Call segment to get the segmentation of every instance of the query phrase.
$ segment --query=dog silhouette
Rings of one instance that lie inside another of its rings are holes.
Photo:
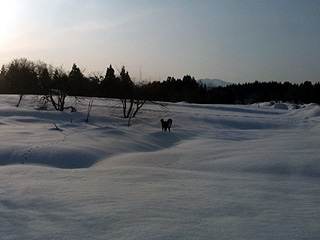
[[[166,131],[169,130],[169,133],[171,128],[172,123],[172,119],[167,119],[169,120],[165,121],[162,119],[160,121],[162,125],[162,131]]]

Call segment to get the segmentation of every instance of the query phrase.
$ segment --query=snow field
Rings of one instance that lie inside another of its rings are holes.
[[[305,105],[299,109],[276,109],[268,104],[244,106],[232,105],[199,105],[184,103],[169,104],[166,109],[148,103],[132,121],[132,126],[128,127],[126,119],[121,118],[121,108],[116,100],[95,99],[89,123],[85,123],[87,100],[83,99],[77,106],[79,111],[75,113],[33,110],[36,104],[32,96],[23,100],[20,108],[14,108],[18,96],[1,95],[0,100],[0,185],[0,239],[318,239],[320,232],[320,193],[319,186],[320,170],[318,141],[319,137],[319,105]],[[161,132],[160,118],[173,118],[172,132]],[[56,130],[53,123],[57,124],[60,130]]]

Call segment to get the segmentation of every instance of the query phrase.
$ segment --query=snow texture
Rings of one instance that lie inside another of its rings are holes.
[[[29,96],[21,102],[21,108],[14,107],[19,97],[14,95],[0,95],[0,102],[0,237],[5,240],[34,239],[187,239],[320,239],[320,150],[319,146],[320,128],[320,110],[317,104],[302,105],[298,110],[290,106],[287,111],[275,108],[270,102],[251,105],[202,105],[183,103],[171,103],[165,108],[150,104],[144,106],[128,128],[127,120],[121,117],[122,112],[118,101],[93,98],[93,107],[88,123],[84,122],[89,99],[82,99],[77,105],[78,112],[38,111],[35,97]],[[173,119],[172,132],[161,132],[160,118]]]

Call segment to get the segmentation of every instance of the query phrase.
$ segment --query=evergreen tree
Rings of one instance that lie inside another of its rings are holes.
[[[132,112],[134,103],[134,84],[131,79],[128,72],[126,71],[124,65],[121,70],[119,78],[120,88],[119,96],[118,96],[122,104],[123,110],[123,114],[125,118],[127,118],[131,117]]]
[[[46,64],[42,62],[38,62],[36,65],[36,71],[38,79],[38,84],[41,90],[41,94],[45,94],[48,92],[51,82],[51,78],[47,64]],[[52,68],[51,69],[52,71]]]
[[[67,90],[69,95],[76,96],[85,96],[88,86],[88,79],[84,76],[79,67],[78,68],[76,64],[73,64],[72,68],[68,76],[69,80],[68,79],[69,83],[68,90]]]
[[[106,74],[104,79],[101,83],[102,90],[103,94],[103,96],[110,98],[116,98],[119,96],[120,92],[120,79],[115,76],[115,72],[111,64],[107,69]]]

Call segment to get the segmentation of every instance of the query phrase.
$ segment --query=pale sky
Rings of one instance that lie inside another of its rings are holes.
[[[139,80],[141,71],[141,79],[154,81],[165,80],[169,75],[179,79],[188,74],[197,78],[218,78],[228,82],[240,83],[257,81],[274,81],[298,83],[306,81],[316,82],[320,81],[320,0],[111,0],[0,0],[0,65],[8,63],[16,58],[26,58],[33,61],[40,60],[56,67],[63,66],[67,71],[71,70],[72,64],[75,63],[88,74],[92,72],[98,72],[104,75],[107,68],[111,63],[118,70],[124,65],[133,79]]]

